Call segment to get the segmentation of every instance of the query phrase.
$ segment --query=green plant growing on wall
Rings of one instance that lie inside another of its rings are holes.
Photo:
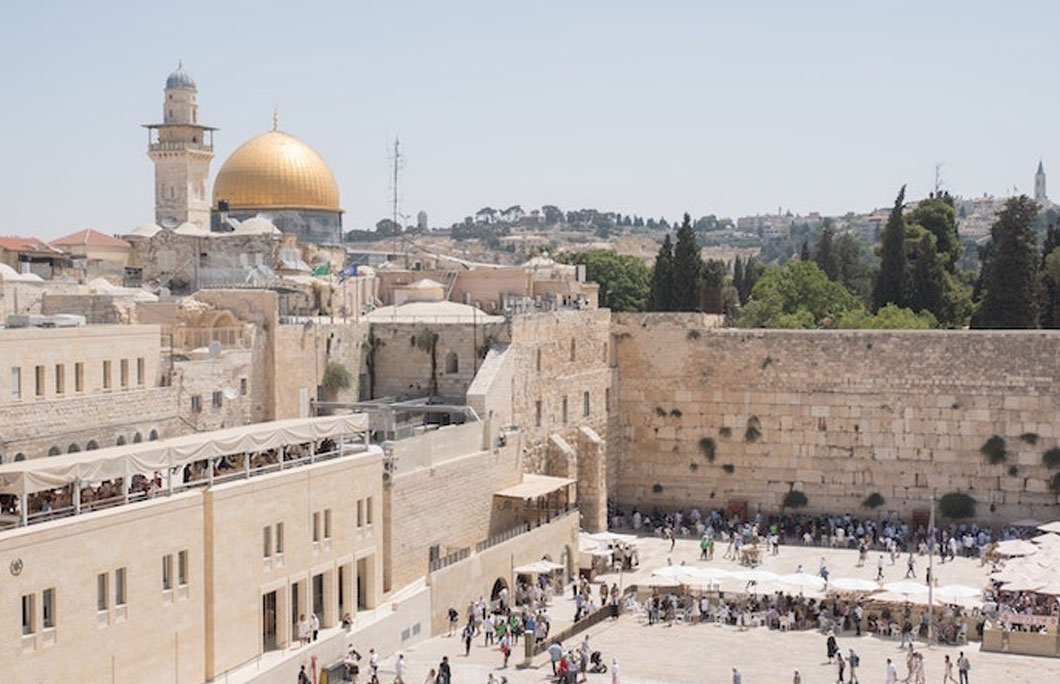
[[[701,335],[700,331],[695,329],[691,329],[687,331],[686,339],[691,340],[696,340],[700,339]]]
[[[699,447],[701,452],[708,462],[714,463],[716,455],[716,445],[715,440],[711,437],[703,437],[699,442]]]
[[[1005,440],[998,435],[994,435],[985,442],[980,449],[981,454],[985,456],[989,464],[994,465],[1002,463],[1007,459],[1007,450]]]
[[[1060,467],[1060,447],[1054,447],[1044,452],[1043,457],[1043,463],[1049,468],[1053,468]]]
[[[879,492],[873,492],[866,497],[862,502],[862,506],[872,509],[878,508],[886,503],[885,499]]]
[[[1014,464],[1009,466],[1008,471],[1008,475],[1014,477],[1018,476],[1019,472],[1019,469],[1017,465]]]
[[[666,417],[667,413],[665,409],[661,407],[656,407],[655,412],[658,417]]]
[[[675,408],[670,411],[670,415],[673,417],[679,418],[683,415],[682,411],[678,408]]]
[[[808,498],[804,492],[792,489],[785,494],[782,501],[782,506],[786,508],[800,508],[806,506],[808,503]]]
[[[732,428],[727,426],[723,426],[719,428],[719,436],[726,439],[730,438],[732,434]]]
[[[1060,471],[1059,473],[1054,474],[1050,481],[1049,486],[1051,491],[1060,493]]]
[[[663,491],[663,487],[660,483],[656,483],[652,485],[652,492],[657,494],[662,492]]]
[[[692,461],[689,463],[689,467],[690,471],[695,472],[698,470],[699,465],[696,461]]]
[[[362,344],[362,350],[365,354],[365,363],[367,370],[369,385],[368,399],[375,398],[376,378],[376,365],[375,356],[377,351],[386,345],[382,339],[375,337],[374,331],[370,329],[368,336]]]
[[[951,492],[944,495],[940,498],[938,503],[940,511],[944,517],[951,519],[961,519],[974,517],[976,502],[974,498],[967,494],[962,492]]]
[[[761,436],[761,428],[759,419],[755,416],[751,416],[748,420],[744,437],[744,441],[748,443],[752,443],[758,440]]]
[[[438,393],[437,372],[437,344],[439,340],[439,334],[429,328],[421,331],[413,337],[414,345],[419,349],[429,354],[430,360],[430,395],[435,397]]]
[[[353,378],[350,372],[343,364],[333,361],[327,364],[321,383],[324,395],[330,401],[337,399],[339,393],[348,389],[353,385]]]
[[[1034,446],[1039,442],[1039,434],[1032,432],[1027,432],[1020,435],[1020,440],[1027,444]]]
[[[735,469],[734,465],[730,463],[722,464],[722,470],[727,474],[732,474]]]

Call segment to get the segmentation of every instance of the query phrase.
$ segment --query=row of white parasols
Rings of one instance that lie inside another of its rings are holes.
[[[1001,590],[1017,592],[1030,592],[1053,596],[1060,596],[1060,521],[1038,526],[1044,532],[1028,541],[1022,540],[1007,540],[998,543],[995,550],[1001,555],[1009,558],[1002,569],[993,573],[991,579],[1001,583]]]

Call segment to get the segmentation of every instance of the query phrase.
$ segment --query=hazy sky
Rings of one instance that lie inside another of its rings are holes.
[[[10,2],[0,22],[0,199],[5,211],[0,233],[56,236],[86,227],[118,234],[153,218],[153,175],[141,123],[160,121],[164,79],[181,58],[199,85],[200,121],[220,128],[213,173],[236,146],[271,127],[272,106],[279,106],[281,126],[321,151],[339,181],[346,228],[367,227],[389,214],[388,143],[399,133],[408,157],[401,190],[404,214],[427,209],[433,225],[446,225],[486,205],[586,207],[673,218],[684,212],[734,216],[777,209],[837,213],[888,205],[903,182],[915,198],[930,190],[937,160],[947,189],[965,195],[1031,190],[1034,167],[1042,157],[1060,197],[1059,2],[892,1],[605,2],[536,0],[532,2],[277,2]]]

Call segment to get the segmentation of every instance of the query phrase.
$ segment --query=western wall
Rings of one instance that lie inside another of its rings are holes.
[[[609,437],[609,455],[617,474],[610,484],[610,497],[625,509],[747,507],[749,514],[779,512],[786,492],[800,489],[809,501],[800,511],[906,516],[929,508],[930,497],[960,490],[975,498],[977,520],[1007,521],[1028,517],[1056,518],[1059,494],[1048,489],[1054,471],[1043,465],[1043,453],[1059,443],[1060,334],[1043,331],[813,331],[710,329],[699,314],[615,314],[612,329],[617,369],[617,426]],[[995,434],[1005,440],[1005,461],[991,465],[980,449]],[[882,495],[885,504],[871,512],[862,503],[873,492]]]

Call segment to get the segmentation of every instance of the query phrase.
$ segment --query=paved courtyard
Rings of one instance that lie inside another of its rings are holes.
[[[836,669],[826,661],[824,637],[816,631],[779,632],[760,627],[740,632],[735,627],[707,624],[647,625],[626,614],[616,621],[608,621],[588,629],[593,650],[602,651],[608,664],[613,656],[620,663],[621,681],[630,684],[665,682],[731,682],[733,665],[741,670],[745,684],[761,682],[791,682],[794,669],[800,670],[804,684],[836,682]],[[537,656],[528,668],[516,668],[522,661],[522,643],[514,649],[508,669],[500,669],[503,657],[495,647],[485,648],[479,636],[466,659],[459,639],[442,636],[431,639],[405,650],[409,674],[404,678],[411,684],[423,682],[429,668],[436,667],[443,655],[449,655],[455,682],[486,682],[491,670],[513,683],[546,682],[551,673],[547,655]],[[937,684],[942,680],[944,654],[954,660],[963,648],[972,662],[971,681],[997,683],[1060,682],[1060,660],[978,652],[978,642],[963,647],[917,646],[924,649],[927,682]],[[875,554],[863,568],[858,568],[856,551],[782,546],[779,556],[766,558],[762,567],[780,573],[791,573],[801,564],[806,572],[815,574],[823,555],[833,577],[875,578]],[[841,635],[838,640],[842,649],[854,648],[861,658],[860,682],[884,682],[886,657],[894,658],[900,679],[905,677],[905,663],[896,641],[869,636]],[[673,552],[669,552],[669,543],[657,538],[641,539],[641,570],[622,576],[624,585],[668,562],[700,565],[696,540],[679,540]],[[972,559],[958,559],[954,563],[934,564],[940,584],[958,583],[982,587],[988,570]],[[563,598],[555,599],[550,610],[558,623],[568,623],[573,610],[569,590]],[[885,581],[901,580],[905,573],[904,557],[895,566],[885,565]],[[380,681],[387,682],[393,678],[393,656],[383,661]],[[737,569],[737,563],[721,559],[722,545],[710,566]],[[610,673],[589,676],[589,682],[610,683]],[[917,557],[917,576],[922,579],[927,557]],[[602,579],[617,581],[617,576],[605,575]],[[365,652],[370,644],[358,644]]]

